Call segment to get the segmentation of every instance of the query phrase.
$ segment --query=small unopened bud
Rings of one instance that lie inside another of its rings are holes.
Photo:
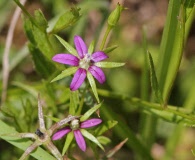
[[[108,18],[108,25],[111,27],[117,26],[116,25],[120,17],[120,15],[123,9],[124,9],[123,6],[121,6],[118,2],[117,6],[114,11],[112,11]]]

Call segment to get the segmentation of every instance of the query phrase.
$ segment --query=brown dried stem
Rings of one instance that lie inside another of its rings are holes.
[[[6,40],[5,49],[3,55],[2,63],[3,65],[3,85],[2,87],[3,89],[1,97],[2,95],[2,104],[6,99],[7,94],[7,90],[9,75],[9,55],[12,42],[13,38],[14,30],[18,20],[21,13],[21,9],[18,7],[16,7],[15,11],[11,20],[10,26],[8,32]],[[21,4],[23,4],[23,6],[26,2],[26,0],[21,0]]]

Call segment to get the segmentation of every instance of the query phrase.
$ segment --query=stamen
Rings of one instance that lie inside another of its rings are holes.
[[[75,120],[72,120],[70,124],[70,128],[73,130],[75,130],[79,129],[80,126],[79,121],[78,119],[73,119]]]
[[[90,66],[91,59],[91,55],[87,53],[82,60],[81,58],[79,64],[80,68],[82,68],[87,70]]]

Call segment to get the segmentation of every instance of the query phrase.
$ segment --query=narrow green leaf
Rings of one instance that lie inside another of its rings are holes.
[[[56,70],[55,65],[51,62],[53,61],[46,59],[48,58],[44,56],[40,51],[40,50],[30,43],[28,46],[33,59],[34,65],[37,72],[41,77],[46,78],[47,78],[51,76],[51,72],[52,73]]]
[[[113,68],[120,67],[125,65],[125,63],[111,62],[98,62],[94,64],[97,66],[103,68]]]
[[[55,33],[60,31],[68,27],[70,27],[74,25],[79,19],[81,16],[80,12],[79,14],[80,8],[74,7],[72,7],[70,11],[65,12],[62,16],[60,16],[53,29],[51,32],[51,33]]]
[[[112,128],[116,125],[118,124],[118,122],[114,120],[110,120],[106,122],[104,122],[95,129],[95,135],[97,136],[101,135],[105,132]]]
[[[70,101],[69,114],[74,115],[75,115],[78,105],[79,101],[79,94],[78,90],[74,91],[70,91]]]
[[[7,137],[2,136],[1,138],[3,139],[14,146],[21,149],[21,150],[25,151],[33,142],[29,140],[25,139],[27,140],[23,140],[20,138],[14,138],[14,141],[12,136],[5,136]],[[39,147],[35,150],[35,151],[31,153],[32,156],[37,159],[42,159],[42,157],[43,157],[48,160],[53,160],[57,159],[52,156],[46,151]],[[1,135],[4,134],[12,134],[17,133],[15,134],[19,133],[17,132],[11,127],[7,125],[7,124],[0,120]]]
[[[76,72],[77,68],[78,67],[71,67],[67,69],[66,68],[63,72],[62,70],[62,73],[60,74],[51,81],[51,83],[66,77]]]
[[[62,155],[64,155],[68,149],[74,137],[74,136],[73,132],[69,132],[71,133],[67,133],[69,134],[67,135],[65,143],[63,148]]]
[[[98,103],[100,102],[98,95],[96,86],[95,81],[92,75],[90,74],[92,73],[87,72],[87,77],[89,81],[90,85],[92,88],[92,90]]]
[[[72,54],[76,56],[78,56],[77,51],[76,52],[75,48],[73,48],[70,44],[60,37],[56,35],[55,35],[62,45]]]
[[[185,28],[191,23],[186,23],[185,16],[185,8],[183,4],[183,0],[170,0],[168,9],[167,18],[165,26],[163,33],[163,36],[161,41],[160,52],[159,57],[157,74],[159,81],[159,87],[162,92],[163,98],[165,102],[167,102],[169,98],[170,92],[171,90],[179,68],[183,52],[183,47],[185,42],[184,37],[188,35],[186,34],[185,36]]]
[[[90,133],[84,129],[80,129],[81,132],[84,137],[85,137],[97,145],[104,151],[104,148],[96,138]]]
[[[108,47],[104,49],[103,50],[104,53],[109,53],[116,49],[118,46],[119,45],[113,45],[115,46]]]
[[[80,119],[81,122],[86,120],[96,111],[101,107],[102,103],[99,104],[93,107],[84,114]]]
[[[104,145],[107,145],[112,142],[110,138],[103,136],[98,136],[97,138],[100,143]]]
[[[161,103],[162,106],[164,104],[161,92],[159,88],[158,82],[155,71],[154,66],[153,60],[151,55],[149,51],[147,51],[148,57],[149,58],[150,72],[151,78],[150,76],[151,80],[151,85],[156,97],[157,101]]]
[[[90,44],[88,49],[88,53],[91,55],[93,53],[95,45],[95,41],[93,40]]]

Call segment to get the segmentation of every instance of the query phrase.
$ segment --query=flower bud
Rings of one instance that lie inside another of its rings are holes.
[[[116,25],[120,17],[120,15],[123,9],[124,9],[118,2],[117,6],[114,11],[112,11],[108,18],[108,25],[111,27],[117,26]]]

